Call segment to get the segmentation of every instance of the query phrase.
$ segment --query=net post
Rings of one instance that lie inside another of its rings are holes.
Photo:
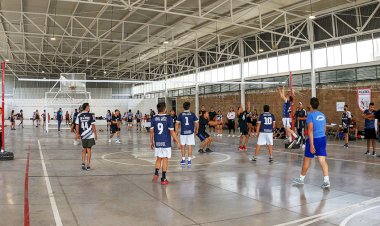
[[[293,76],[292,72],[290,72],[289,79],[290,95],[291,96],[293,97],[293,103],[291,105],[291,129],[293,132],[295,127],[294,108],[294,103],[293,82]],[[292,141],[294,141],[295,137],[291,134],[292,138]]]
[[[1,131],[2,134],[0,135],[2,136],[1,139],[2,142],[1,147],[1,152],[4,152],[4,142],[5,144],[4,135],[4,122],[5,124],[4,115],[4,105],[5,99],[4,101],[5,93],[5,62],[4,60],[1,64],[2,69],[2,103],[1,108],[2,106],[1,115],[2,113],[1,120],[2,120]]]

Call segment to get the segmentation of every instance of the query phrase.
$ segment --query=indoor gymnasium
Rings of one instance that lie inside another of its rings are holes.
[[[376,0],[0,0],[1,121],[0,182],[0,226],[189,226],[193,225],[212,226],[380,226],[380,1]]]

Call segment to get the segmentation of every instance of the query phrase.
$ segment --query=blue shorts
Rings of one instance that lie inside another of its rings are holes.
[[[206,132],[201,132],[197,134],[197,135],[201,142],[205,141],[209,136],[210,138],[210,135]]]
[[[310,151],[310,142],[308,138],[306,141],[306,145],[305,152],[304,156],[309,158],[313,158],[316,156],[327,156],[326,145],[327,147],[327,142],[326,137],[322,137],[320,138],[314,138],[314,145],[316,152],[317,153],[313,154]]]

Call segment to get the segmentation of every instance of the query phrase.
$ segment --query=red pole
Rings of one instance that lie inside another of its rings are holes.
[[[294,120],[295,122],[294,115],[294,102],[293,87],[293,75],[291,71],[290,74],[289,82],[290,90],[290,96],[292,96],[293,98],[293,102],[291,104],[291,128],[293,132],[294,130],[295,124]],[[296,139],[295,138],[292,134],[292,140]]]
[[[2,135],[1,140],[2,138],[2,144],[1,151],[2,151],[6,150],[4,148],[5,139],[4,141],[4,104],[5,88],[5,61],[3,61],[1,65],[2,65],[2,109],[1,114],[2,114],[1,118],[2,122]]]

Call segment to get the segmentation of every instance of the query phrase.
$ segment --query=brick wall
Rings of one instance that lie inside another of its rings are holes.
[[[325,113],[328,123],[341,123],[341,112],[336,112],[336,102],[344,102],[349,105],[349,109],[357,122],[359,129],[363,129],[364,121],[361,117],[361,112],[358,107],[356,89],[370,87],[372,90],[372,100],[375,104],[375,109],[380,109],[380,83],[379,81],[369,81],[352,84],[328,85],[318,86],[317,91],[317,96],[320,101],[320,110]],[[253,91],[246,91],[246,102],[251,101],[251,108],[257,109],[261,114],[263,105],[268,104],[276,118],[277,126],[281,126],[282,108],[283,101],[280,98],[276,88]],[[216,111],[220,109],[225,116],[232,106],[235,110],[235,112],[240,104],[240,90],[239,92],[223,93],[219,94],[201,95],[199,100],[200,106],[204,105],[208,111],[212,105]],[[296,89],[294,99],[297,106],[299,101],[303,102],[305,107],[309,105],[309,101],[311,97],[311,90],[306,88],[302,89]],[[182,112],[182,104],[186,101],[190,101],[192,105],[192,111],[195,111],[195,105],[194,96],[177,97],[177,110]]]

